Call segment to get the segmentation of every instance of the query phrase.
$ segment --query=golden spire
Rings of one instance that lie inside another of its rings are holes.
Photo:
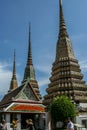
[[[23,81],[24,81],[28,78],[33,79],[35,79],[35,73],[32,61],[32,57],[31,44],[31,27],[29,22],[29,34],[28,47],[28,52],[27,63],[25,68],[24,77]]]
[[[60,4],[61,6],[62,4],[62,0],[59,0]]]
[[[29,41],[28,48],[28,54],[27,65],[32,65],[32,56],[31,43],[31,27],[29,22],[29,39],[28,43]]]
[[[11,91],[18,87],[18,85],[16,75],[16,57],[15,48],[14,50],[14,57],[13,68],[13,72],[11,81],[10,86],[10,90],[8,91]]]
[[[60,12],[60,20],[59,31],[60,29],[59,33],[59,37],[63,37],[64,36],[68,37],[68,35],[65,23],[64,18],[62,6],[62,0],[59,0]]]

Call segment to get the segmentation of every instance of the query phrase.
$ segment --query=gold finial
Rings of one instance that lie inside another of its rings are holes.
[[[61,6],[62,4],[62,0],[59,0],[60,4]]]

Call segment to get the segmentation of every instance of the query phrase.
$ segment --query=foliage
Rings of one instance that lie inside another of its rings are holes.
[[[68,117],[74,118],[76,115],[76,107],[75,106],[68,97],[64,96],[60,96],[60,97],[55,98],[52,103],[50,109],[51,114],[53,121],[58,122],[56,121],[60,121],[64,122]]]

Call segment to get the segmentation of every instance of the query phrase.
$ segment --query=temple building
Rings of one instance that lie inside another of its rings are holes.
[[[44,96],[44,100],[43,103],[47,106],[49,106],[55,97],[62,95],[67,95],[72,101],[72,102],[76,103],[79,107],[79,109],[83,109],[81,110],[85,111],[87,107],[87,86],[84,80],[83,79],[83,75],[81,71],[80,66],[77,59],[76,59],[74,54],[72,45],[71,41],[67,32],[67,30],[64,18],[62,3],[62,0],[59,0],[59,9],[60,13],[59,20],[59,32],[56,47],[56,55],[54,63],[52,65],[52,70],[50,80],[50,82],[47,89],[46,90],[47,94]],[[82,121],[85,122],[86,122],[86,126],[87,128],[87,112],[86,111],[85,115],[79,115],[80,119],[82,119],[80,120],[78,119],[80,124],[83,123],[80,121],[82,120],[86,120],[86,121]]]
[[[14,50],[14,52],[13,72],[11,81],[9,89],[7,94],[5,94],[0,103],[0,123],[1,121],[1,120],[5,119],[7,123],[8,130],[12,130],[12,122],[16,117],[18,120],[18,130],[26,129],[26,125],[27,125],[26,121],[29,119],[32,119],[34,124],[35,130],[36,130],[40,129],[45,130],[45,107],[42,103],[42,98],[39,90],[38,83],[36,79],[35,72],[32,60],[31,42],[31,36],[30,25],[29,28],[29,35],[28,52],[27,63],[25,68],[24,77],[22,82],[20,86],[18,88],[18,85],[16,75],[16,54]]]

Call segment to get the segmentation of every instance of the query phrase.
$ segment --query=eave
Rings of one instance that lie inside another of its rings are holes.
[[[0,110],[0,112],[6,112],[15,113],[13,112],[18,113],[45,113],[45,106],[41,104],[37,103],[39,104],[31,103],[19,103],[15,102],[13,103],[12,103],[8,106],[7,107]]]

